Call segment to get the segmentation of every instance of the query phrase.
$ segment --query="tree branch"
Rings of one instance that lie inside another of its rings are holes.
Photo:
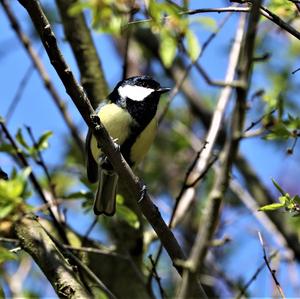
[[[231,134],[227,140],[220,156],[220,160],[221,170],[216,179],[208,198],[208,204],[199,225],[197,236],[189,258],[186,263],[187,267],[184,273],[182,283],[179,290],[179,298],[188,298],[193,296],[194,288],[193,284],[194,278],[201,267],[205,258],[208,246],[212,238],[218,222],[222,200],[227,189],[230,177],[229,173],[237,152],[241,136],[242,136],[244,120],[246,109],[246,100],[252,67],[256,32],[259,19],[259,14],[260,0],[254,2],[250,12],[246,32],[242,46],[239,59],[238,79],[244,82],[244,86],[236,88],[237,94],[236,103],[234,108],[231,127]]]
[[[210,160],[212,152],[218,137],[220,131],[222,127],[223,120],[224,114],[232,92],[232,87],[228,86],[222,90],[216,106],[206,138],[206,145],[198,159],[195,164],[193,171],[191,172],[187,181],[194,181],[196,177],[199,177],[206,170]],[[232,48],[228,64],[228,67],[225,79],[225,81],[232,81],[235,75],[239,57],[241,48],[241,44],[244,33],[243,27],[244,18],[242,18],[241,23],[237,29],[235,41]],[[196,193],[196,188],[195,186],[187,188],[182,196],[187,198],[185,199],[191,201],[194,197]]]
[[[24,217],[14,225],[17,236],[20,241],[21,246],[36,262],[52,285],[58,295],[62,298],[92,298],[92,294],[88,293],[78,280],[73,269],[45,231],[34,217]]]
[[[83,12],[80,12],[75,15],[70,15],[69,11],[73,4],[79,1],[74,0],[56,0],[63,24],[65,35],[70,44],[81,74],[81,82],[89,98],[93,107],[96,108],[99,104],[99,103],[105,99],[108,93],[107,85],[102,68],[101,62],[96,50],[95,45],[90,30],[87,25]]]

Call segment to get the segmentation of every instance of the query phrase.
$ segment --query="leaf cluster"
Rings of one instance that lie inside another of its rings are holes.
[[[300,197],[297,195],[291,197],[289,193],[285,192],[279,184],[273,179],[272,180],[272,181],[274,185],[280,193],[282,195],[278,197],[279,202],[263,206],[259,208],[259,211],[274,211],[283,208],[287,211],[293,214],[293,216],[299,216],[300,214]]]

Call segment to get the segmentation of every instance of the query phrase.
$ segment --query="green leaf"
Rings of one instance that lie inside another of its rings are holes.
[[[3,152],[11,154],[15,154],[16,152],[16,151],[12,145],[10,144],[4,143],[0,145],[0,152]]]
[[[0,247],[0,264],[2,264],[4,262],[11,260],[16,260],[17,258],[16,254],[15,254],[11,252],[7,249],[3,247]]]
[[[189,23],[200,23],[206,29],[211,31],[215,31],[217,28],[217,23],[215,19],[210,17],[200,16],[201,17],[192,18],[191,22]]]
[[[192,62],[196,61],[200,54],[201,50],[198,40],[195,34],[190,30],[189,29],[186,33],[187,45],[187,51]]]
[[[37,142],[36,150],[41,151],[47,148],[48,148],[49,145],[48,140],[53,134],[53,132],[51,131],[46,131],[46,132],[42,134]]]
[[[258,211],[270,211],[277,210],[285,206],[285,204],[281,203],[275,203],[267,205],[266,205],[262,207],[259,208]]]
[[[124,205],[123,204],[119,204],[117,200],[117,211],[116,213],[119,218],[125,221],[132,227],[136,229],[138,229],[140,225],[140,223],[136,214],[130,209]]]
[[[4,219],[6,217],[14,210],[17,205],[16,202],[9,202],[5,205],[2,205],[1,203],[0,208],[1,206],[0,213],[0,219]]]
[[[273,184],[281,194],[282,196],[286,196],[286,193],[274,179],[272,177],[272,182]]]
[[[159,52],[163,63],[167,68],[171,66],[174,60],[176,53],[177,44],[176,40],[168,31],[164,30],[161,31],[160,46]]]
[[[30,149],[30,147],[25,140],[23,134],[22,135],[22,130],[19,128],[16,135],[16,139],[18,142],[19,143],[26,149]]]
[[[92,200],[94,198],[94,194],[92,192],[84,190],[81,190],[74,192],[63,196],[64,199],[80,199],[84,198],[90,200]]]
[[[285,205],[289,202],[290,199],[288,194],[288,196],[284,195],[286,196],[281,196],[278,198],[280,202],[281,203]]]
[[[272,129],[271,132],[264,137],[267,140],[272,140],[281,139],[286,140],[290,138],[291,137],[291,133],[286,127],[283,123],[278,123],[280,124],[276,124]]]
[[[69,7],[68,14],[71,16],[75,16],[80,13],[85,9],[88,8],[92,8],[92,7],[91,3],[87,2],[82,2],[78,1],[74,3],[73,3],[70,8]]]
[[[30,167],[23,169],[18,175],[13,175],[11,180],[0,180],[0,219],[2,219],[9,215],[13,210],[17,207],[29,196],[29,192],[26,192],[27,180],[28,176],[31,171]]]

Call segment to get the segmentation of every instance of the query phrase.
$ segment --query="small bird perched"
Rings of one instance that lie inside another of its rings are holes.
[[[120,81],[109,95],[108,98],[109,103],[99,106],[96,111],[102,123],[110,135],[119,146],[122,154],[128,164],[132,167],[136,166],[144,157],[153,141],[156,134],[157,126],[156,113],[160,95],[170,90],[170,88],[164,88],[157,82],[148,76],[137,76]],[[87,164],[87,176],[90,182],[94,183],[98,181],[98,186],[94,202],[94,212],[96,215],[103,214],[110,216],[115,213],[118,176],[114,171],[112,166],[99,147],[95,138],[89,129],[86,140]]]

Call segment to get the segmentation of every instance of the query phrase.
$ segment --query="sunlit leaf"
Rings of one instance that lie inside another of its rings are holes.
[[[283,123],[279,123],[272,127],[272,128],[271,132],[267,134],[264,138],[264,139],[269,140],[286,140],[290,138],[291,137],[291,133],[286,127]]]
[[[16,260],[17,258],[16,254],[15,254],[11,252],[7,249],[3,247],[0,247],[0,264],[2,264],[4,262],[11,260]]]
[[[197,38],[195,34],[190,30],[189,29],[186,33],[187,43],[187,51],[191,60],[194,62],[198,57],[201,51],[201,49]]]
[[[0,220],[8,215],[26,199],[31,193],[27,192],[26,193],[27,179],[31,171],[30,167],[26,168],[16,175],[12,175],[12,179],[6,180],[0,179]]]
[[[41,135],[37,142],[36,147],[37,150],[40,151],[44,150],[44,149],[48,148],[49,145],[48,140],[53,134],[53,132],[51,131],[47,131]]]
[[[19,128],[16,135],[16,139],[24,148],[28,149],[30,148],[26,141],[25,141],[24,137],[22,133],[22,130]]]
[[[10,144],[6,143],[2,143],[0,146],[0,152],[5,152],[11,154],[15,154],[16,152],[15,148]]]
[[[117,200],[117,209],[116,213],[119,218],[124,220],[125,221],[132,227],[136,229],[138,229],[140,225],[140,223],[136,214],[130,209],[124,205],[123,204],[119,204]]]
[[[211,17],[199,16],[200,17],[193,18],[191,21],[191,23],[199,23],[206,29],[211,31],[215,31],[217,28],[217,23],[215,19]]]
[[[160,47],[159,52],[163,63],[166,67],[170,67],[172,64],[174,60],[176,53],[177,44],[175,38],[166,31],[162,31],[160,42]]]
[[[272,182],[273,184],[282,195],[283,196],[285,196],[286,193],[285,192],[276,181],[272,178]]]
[[[262,207],[261,207],[257,210],[262,211],[270,211],[277,210],[285,206],[285,204],[281,203],[274,203],[272,204],[266,205]]]

